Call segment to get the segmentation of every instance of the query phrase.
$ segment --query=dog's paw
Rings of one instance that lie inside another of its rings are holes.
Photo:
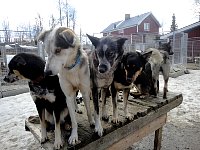
[[[119,123],[119,118],[112,118],[112,121],[111,122],[115,124]]]
[[[70,136],[68,141],[70,145],[75,145],[78,141],[78,134],[77,133],[75,134],[72,133],[71,136]]]
[[[95,123],[93,118],[88,122],[90,123],[90,127],[94,128],[95,127]]]
[[[101,137],[103,134],[103,128],[101,126],[97,126],[96,128],[95,126],[95,132],[98,133],[99,136]]]
[[[55,149],[59,149],[63,147],[63,144],[61,140],[59,141],[55,141],[54,143],[54,147]]]
[[[134,119],[133,115],[132,117],[131,114],[127,114],[126,117],[126,119],[130,121]]]
[[[48,137],[46,136],[47,137],[42,137],[40,143],[43,144],[48,141]]]

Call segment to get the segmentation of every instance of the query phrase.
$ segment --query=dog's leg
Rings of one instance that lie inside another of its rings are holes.
[[[99,136],[102,136],[103,134],[103,129],[101,123],[100,117],[99,106],[99,99],[98,95],[99,97],[98,89],[97,87],[93,87],[92,90],[92,96],[94,107],[94,112],[95,126],[95,132],[97,132]]]
[[[59,113],[55,111],[56,112],[53,112],[54,121],[55,125],[55,138],[54,145],[55,149],[60,149],[63,145],[61,137],[60,121],[60,113]]]
[[[32,95],[32,97],[35,103],[38,113],[40,119],[41,133],[41,144],[45,143],[48,139],[47,136],[46,126],[45,117],[45,109],[41,103],[40,103],[42,100],[36,98],[36,97]]]
[[[106,121],[110,120],[109,119],[108,112],[107,114],[106,101],[106,97],[107,99],[106,94],[109,89],[107,88],[101,88],[101,92],[102,106],[102,119]]]
[[[158,89],[159,74],[160,69],[160,65],[156,64],[155,64],[153,65],[152,66],[152,77],[154,86],[153,84],[155,92],[155,95],[153,96],[157,97],[158,91],[159,87]]]
[[[168,84],[170,69],[170,64],[163,64],[162,66],[162,70],[164,82],[163,93],[163,98],[166,99],[167,97],[168,88]]]
[[[124,108],[124,111],[126,119],[131,120],[133,120],[133,118],[129,112],[128,109],[128,99],[130,91],[130,89],[124,89],[123,92]]]
[[[75,142],[78,142],[78,136],[77,127],[78,127],[76,119],[75,108],[74,102],[76,97],[76,91],[71,90],[73,89],[70,85],[65,82],[65,79],[59,79],[61,88],[64,93],[66,97],[66,101],[69,112],[71,119],[72,125],[72,129],[71,134],[69,138],[68,143],[73,145],[77,143]]]
[[[169,78],[165,79],[164,78],[164,82],[163,95],[163,99],[166,99],[167,98],[167,94],[168,88],[167,89],[168,85],[168,80]]]
[[[111,87],[112,103],[113,107],[113,113],[112,122],[114,123],[118,123],[119,122],[118,113],[117,98],[117,91],[115,87],[114,88],[114,84],[112,84]]]
[[[47,136],[46,126],[45,117],[45,109],[40,110],[42,111],[39,110],[40,121],[41,129],[41,144],[45,143],[48,139]]]
[[[81,89],[81,94],[82,92],[83,100],[86,108],[89,124],[90,122],[90,126],[94,126],[94,120],[92,116],[90,105],[90,88],[84,87],[86,88]]]

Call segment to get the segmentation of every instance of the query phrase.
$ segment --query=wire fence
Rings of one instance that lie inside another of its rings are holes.
[[[10,85],[10,84],[4,82],[3,79],[5,75],[6,75],[8,71],[8,67],[7,66],[12,57],[17,54],[22,52],[29,53],[33,53],[40,56],[44,59],[45,59],[46,55],[43,49],[43,46],[40,42],[37,46],[33,41],[33,39],[28,40],[24,41],[25,40],[18,40],[22,42],[18,42],[10,40],[10,42],[3,40],[3,38],[1,35],[0,46],[0,93],[4,87]],[[173,48],[174,54],[171,58],[171,61],[173,65],[175,65],[180,64],[186,66],[188,61],[189,62],[196,63],[198,66],[200,63],[200,38],[188,38],[188,35],[184,33],[175,35],[173,38],[166,39],[163,39],[165,42],[170,39],[172,48]],[[146,35],[138,34],[139,35],[134,34],[133,35],[127,36],[122,36],[127,38],[128,39],[125,44],[126,50],[127,51],[134,51],[139,49],[139,50],[143,51],[148,48],[158,48],[159,43],[158,36],[157,34],[144,34]],[[81,38],[81,42],[83,46],[84,49],[92,48],[91,42],[90,41],[85,34]],[[13,84],[20,85],[24,85],[28,83],[25,79],[24,81],[20,81]]]

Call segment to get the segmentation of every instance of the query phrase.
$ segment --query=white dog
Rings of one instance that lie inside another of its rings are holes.
[[[77,90],[81,91],[84,101],[86,107],[88,118],[90,125],[94,125],[94,121],[91,114],[90,105],[90,91],[91,93],[90,84],[90,73],[88,60],[87,55],[82,49],[78,38],[74,32],[70,29],[65,27],[59,27],[51,30],[45,31],[40,34],[38,38],[39,41],[43,41],[45,46],[45,50],[48,55],[48,59],[45,68],[45,72],[49,75],[54,75],[59,74],[59,78],[61,87],[67,99],[67,104],[69,111],[71,119],[72,125],[72,130],[71,135],[69,139],[69,144],[74,144],[78,141],[77,124],[75,113],[76,106],[75,101],[76,94]]]

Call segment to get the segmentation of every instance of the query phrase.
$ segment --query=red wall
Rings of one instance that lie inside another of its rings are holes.
[[[149,16],[143,20],[143,21],[140,25],[138,29],[139,32],[154,33],[159,33],[159,26],[154,20],[151,14],[150,16]],[[150,31],[144,31],[144,23],[150,23]]]
[[[200,26],[196,28],[191,30],[191,31],[188,32],[188,38],[199,37],[200,37]]]
[[[159,25],[157,24],[151,14],[150,16],[149,16],[144,20],[143,21],[138,27],[138,32],[147,33],[154,33],[158,34],[159,32]],[[110,33],[113,35],[126,35],[137,34],[137,26],[133,26],[135,27],[132,27],[124,29],[124,32],[123,33],[119,33],[119,31],[114,31]],[[150,23],[150,31],[144,31],[144,23]]]

